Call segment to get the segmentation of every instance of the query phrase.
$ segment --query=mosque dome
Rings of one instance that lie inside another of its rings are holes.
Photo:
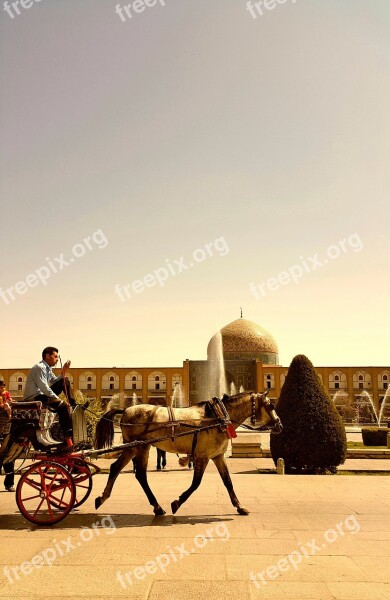
[[[227,325],[220,330],[222,341],[223,356],[225,360],[252,360],[257,359],[266,364],[278,364],[278,347],[276,342],[269,332],[259,325],[247,319],[240,318]],[[213,336],[208,345],[207,353],[210,360],[212,358],[215,336]]]

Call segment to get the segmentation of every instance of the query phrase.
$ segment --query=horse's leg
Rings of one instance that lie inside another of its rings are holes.
[[[160,449],[156,448],[157,454],[157,470],[161,470],[161,466],[162,452]]]
[[[135,476],[137,480],[140,484],[148,499],[149,503],[153,506],[154,514],[157,516],[161,516],[165,514],[165,512],[159,504],[152,491],[149,486],[147,479],[147,468],[149,453],[150,445],[141,450],[137,451],[136,467],[136,471]]]
[[[117,477],[122,469],[128,464],[135,454],[135,450],[131,448],[128,450],[124,450],[117,460],[111,464],[109,477],[105,488],[102,495],[95,499],[95,509],[97,509],[110,497],[113,486]]]
[[[173,501],[171,504],[172,513],[175,514],[179,508],[199,486],[202,480],[203,475],[209,461],[209,458],[196,458],[194,462],[194,467],[193,480],[190,487],[180,495],[178,500]]]
[[[220,454],[212,459],[216,466],[224,484],[229,494],[232,503],[235,508],[237,508],[237,512],[241,515],[248,515],[249,511],[241,505],[235,493],[229,471],[226,462],[224,454]]]

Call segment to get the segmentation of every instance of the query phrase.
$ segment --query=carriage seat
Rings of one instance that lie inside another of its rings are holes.
[[[38,425],[42,410],[42,402],[38,401],[24,401],[20,402],[14,402],[11,407],[12,414],[11,417],[11,421],[27,421],[34,424]]]

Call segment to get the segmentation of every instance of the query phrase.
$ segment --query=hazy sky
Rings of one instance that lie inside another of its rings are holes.
[[[116,0],[35,0],[29,9],[0,11],[0,62],[1,288],[0,307],[1,327],[0,368],[27,367],[36,362],[43,346],[53,343],[74,366],[179,366],[185,358],[204,359],[209,338],[222,326],[238,318],[241,305],[245,316],[269,330],[279,343],[281,363],[287,366],[295,354],[304,353],[317,365],[390,365],[389,259],[390,251],[389,211],[390,1],[384,0],[288,0],[254,19],[243,0],[166,0],[129,17],[115,13]]]

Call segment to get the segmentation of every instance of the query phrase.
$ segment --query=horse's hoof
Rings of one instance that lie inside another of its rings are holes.
[[[238,514],[243,515],[248,515],[250,514],[248,510],[246,508],[242,507],[238,507],[237,510]]]
[[[95,510],[97,510],[101,506],[103,502],[102,503],[101,497],[97,497],[95,500]]]
[[[180,506],[180,504],[178,500],[176,500],[172,502],[171,505],[172,514],[175,514],[179,508]]]
[[[161,506],[158,507],[154,509],[154,514],[157,516],[162,516],[166,514],[166,511],[163,510]]]

